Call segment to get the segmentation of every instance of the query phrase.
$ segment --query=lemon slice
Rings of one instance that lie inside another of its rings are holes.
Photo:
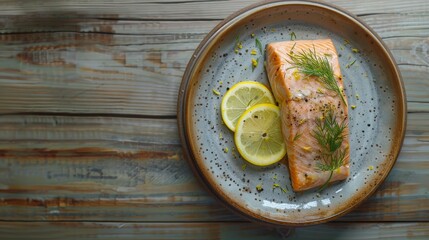
[[[254,165],[261,166],[266,166],[277,162],[285,156],[286,152],[286,147],[283,138],[281,127],[280,110],[276,105],[270,104],[258,104],[247,110],[246,110],[238,120],[234,137],[237,149],[243,158]]]
[[[222,100],[221,107],[221,112],[223,121],[230,130],[235,131],[235,128],[237,121],[244,112],[248,109],[257,104],[268,103],[275,104],[275,101],[269,89],[262,84],[257,82],[251,81],[244,81],[236,84],[229,89],[224,96]]]

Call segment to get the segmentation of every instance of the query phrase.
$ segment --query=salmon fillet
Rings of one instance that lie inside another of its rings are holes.
[[[347,100],[342,90],[343,86],[337,52],[330,38],[321,40],[307,40],[278,42],[267,44],[267,70],[269,81],[275,97],[280,106],[281,111],[282,129],[287,148],[288,164],[293,189],[297,192],[324,185],[330,177],[331,171],[321,170],[319,165],[322,160],[321,147],[314,135],[317,119],[324,119],[323,111],[328,105],[332,109],[338,122],[343,121],[347,124],[344,130],[343,140],[341,147],[345,152],[343,164],[332,172],[330,182],[346,179],[349,175],[349,136]],[[291,58],[291,54],[295,54],[309,50],[314,51],[317,56],[326,57],[333,69],[335,80],[341,91],[341,96],[334,91],[327,89],[317,76],[304,75],[296,68]]]

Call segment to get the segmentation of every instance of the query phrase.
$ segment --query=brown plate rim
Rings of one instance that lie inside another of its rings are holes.
[[[396,162],[403,144],[406,128],[407,116],[407,109],[406,98],[403,80],[397,65],[390,51],[379,35],[366,24],[360,20],[355,15],[344,9],[326,2],[309,0],[305,1],[281,0],[268,0],[248,6],[230,15],[213,28],[201,42],[194,52],[185,70],[179,90],[177,107],[178,129],[184,157],[188,162],[194,174],[202,184],[206,190],[227,208],[240,215],[252,221],[273,225],[290,226],[294,227],[318,224],[334,220],[346,214],[370,197],[383,182],[391,171]],[[400,109],[398,118],[399,134],[400,138],[397,142],[397,146],[392,148],[390,154],[393,158],[380,180],[362,197],[355,201],[343,210],[337,213],[327,217],[315,220],[303,222],[290,222],[280,221],[262,216],[258,215],[251,211],[238,205],[232,205],[221,191],[217,191],[211,187],[213,183],[204,175],[196,162],[195,157],[190,148],[189,134],[190,128],[186,116],[187,97],[189,83],[195,71],[195,67],[200,59],[202,59],[202,53],[211,40],[225,29],[234,19],[249,16],[245,14],[256,8],[260,8],[261,12],[265,6],[276,5],[294,5],[317,6],[341,15],[351,20],[360,28],[367,32],[372,39],[377,42],[386,56],[394,73],[394,80],[398,86],[399,92],[398,96]]]

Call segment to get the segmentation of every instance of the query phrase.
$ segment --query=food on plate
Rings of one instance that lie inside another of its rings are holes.
[[[224,96],[221,103],[221,111],[222,119],[225,124],[230,130],[234,131],[238,120],[243,113],[250,108],[255,105],[264,103],[268,103],[275,104],[274,98],[270,90],[264,85],[258,82],[250,81],[243,81],[236,84],[229,89]]]
[[[238,151],[245,160],[257,166],[267,166],[279,161],[285,156],[286,152],[285,144],[281,130],[280,111],[270,90],[264,85],[258,82],[250,81],[244,81],[238,83],[231,87],[223,97],[221,105],[221,110],[222,118],[226,126],[234,132],[234,141]]]
[[[281,160],[285,156],[286,152],[285,144],[281,130],[280,109],[276,105],[270,104],[257,104],[244,112],[238,120],[235,131],[234,138],[237,149],[242,157],[249,162],[258,166],[267,166],[275,163]]]
[[[283,136],[286,144],[289,169],[292,182],[292,186],[295,191],[301,191],[316,187],[324,188],[331,182],[346,179],[349,175],[349,160],[350,156],[347,100],[343,90],[343,84],[336,50],[330,38],[321,40],[307,40],[278,42],[267,44],[267,72],[273,93],[280,107]]]

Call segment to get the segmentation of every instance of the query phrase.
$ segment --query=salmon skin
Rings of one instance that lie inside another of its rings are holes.
[[[287,147],[288,166],[294,191],[300,191],[323,186],[327,183],[345,179],[350,175],[349,164],[350,159],[348,118],[347,99],[343,90],[343,83],[337,53],[332,41],[328,39],[320,40],[307,40],[278,42],[267,44],[267,61],[266,65],[269,81],[275,97],[280,106],[281,111],[282,131]],[[315,130],[317,126],[317,119],[324,119],[327,106],[335,114],[337,121],[346,124],[341,147],[345,154],[341,165],[333,171],[322,170],[320,166],[322,159],[322,148],[315,136]],[[327,88],[318,77],[304,74],[295,66],[291,56],[307,51],[312,51],[318,56],[328,60],[333,71],[335,80],[340,90],[341,95]]]

